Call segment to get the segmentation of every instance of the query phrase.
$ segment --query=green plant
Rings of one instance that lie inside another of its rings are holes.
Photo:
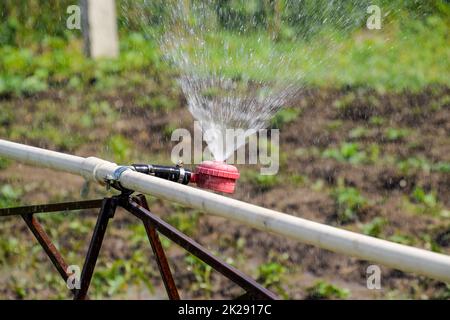
[[[176,102],[165,95],[159,95],[155,97],[154,97],[149,100],[150,107],[158,111],[169,111],[175,108],[176,106]]]
[[[263,282],[264,286],[267,286],[276,285],[280,283],[284,274],[286,273],[286,268],[282,265],[280,263],[274,262],[267,262],[269,263],[264,263],[259,265],[258,268],[258,279]]]
[[[367,155],[365,151],[363,151],[358,143],[344,143],[338,148],[331,148],[327,149],[322,152],[322,157],[334,159],[341,162],[348,162],[354,164],[358,164],[363,162],[367,160]]]
[[[22,195],[22,191],[19,189],[12,187],[11,185],[5,184],[0,187],[0,208],[11,207],[19,204],[19,200],[21,195]]]
[[[10,165],[11,161],[8,159],[4,158],[0,158],[0,170],[5,169]]]
[[[398,141],[402,140],[407,136],[409,135],[410,131],[406,129],[388,128],[385,132],[384,137],[389,141]]]
[[[430,164],[428,160],[422,157],[409,157],[409,158],[402,160],[397,161],[397,166],[404,174],[408,174],[412,171],[416,169],[422,170],[428,172],[432,169],[432,165]]]
[[[357,97],[355,93],[353,92],[351,92],[334,101],[333,106],[340,111],[343,112],[348,109],[352,107],[353,104]]]
[[[271,128],[277,129],[281,129],[285,125],[295,121],[300,115],[301,114],[301,110],[296,108],[284,108],[277,112],[271,121]]]
[[[435,164],[434,163],[431,167],[431,170],[434,171],[442,173],[449,174],[450,172],[450,162],[439,162]]]
[[[312,299],[345,299],[350,296],[350,292],[348,289],[339,287],[322,280],[319,280],[312,286],[306,289],[308,294],[307,298]]]
[[[84,115],[91,117],[91,122],[95,122],[98,119],[102,119],[100,120],[108,123],[112,123],[118,119],[119,117],[117,113],[108,101],[94,101],[89,104],[89,113]],[[86,119],[83,120],[86,121]]]
[[[275,175],[263,175],[257,174],[254,178],[253,183],[259,187],[262,191],[266,191],[279,184],[279,180],[277,176]]]
[[[27,295],[26,282],[26,280],[21,278],[18,278],[14,276],[13,275],[12,280],[15,294],[18,299],[25,299]]]
[[[413,238],[411,236],[402,234],[400,233],[395,233],[395,234],[389,237],[388,240],[391,241],[402,244],[407,245],[413,245],[415,242]]]
[[[437,299],[444,300],[449,300],[450,298],[450,284],[444,284],[444,286],[436,296],[435,298]]]
[[[282,255],[277,254],[272,251],[269,251],[268,258],[270,262],[266,262],[259,265],[257,269],[257,277],[258,281],[262,282],[265,287],[270,287],[275,289],[277,293],[287,299],[288,295],[286,291],[283,287],[284,280],[286,279],[287,270],[285,266],[280,262],[287,260],[289,256],[287,253]]]
[[[131,155],[131,142],[123,136],[119,134],[117,134],[110,137],[108,142],[108,146],[110,153],[111,151],[115,162],[120,163],[126,163],[129,158]]]
[[[387,224],[387,220],[385,218],[377,217],[368,223],[367,223],[362,226],[362,230],[364,234],[375,237],[379,237],[381,235],[383,227]]]
[[[437,199],[434,193],[426,193],[423,188],[419,187],[417,187],[413,190],[412,195],[413,199],[417,202],[426,205],[426,206],[431,208],[436,206],[437,204]]]
[[[440,210],[442,209],[439,203],[435,192],[430,192],[426,193],[424,189],[420,187],[416,187],[411,194],[411,199],[416,203],[413,207],[418,213],[425,214],[430,214],[434,215],[445,214],[445,210]]]
[[[446,107],[450,106],[450,95],[446,94],[448,95],[445,95],[436,100],[432,101],[430,104],[431,110],[436,111],[440,110]]]
[[[405,174],[407,174],[416,169],[421,170],[427,172],[433,171],[434,172],[444,173],[445,174],[450,173],[450,163],[445,161],[433,163],[423,157],[409,157],[406,159],[401,159],[396,162],[397,167]]]
[[[371,118],[370,116],[369,122],[371,125],[378,126],[382,126],[386,121],[383,117],[379,116],[372,116]]]
[[[178,211],[178,210],[173,213],[169,215],[168,220],[169,223],[182,232],[189,235],[195,234],[194,233],[197,228],[198,222],[200,215],[198,211],[189,210],[185,207],[184,211]]]
[[[208,265],[196,257],[191,255],[185,256],[185,260],[188,264],[188,270],[193,272],[196,280],[196,282],[191,285],[191,290],[197,291],[201,289],[209,299],[211,296],[212,290],[211,275],[212,271],[212,267]]]
[[[120,258],[112,263],[109,263],[104,266],[97,267],[92,280],[92,286],[96,289],[97,295],[103,295],[112,296],[124,291],[132,284],[138,285],[143,284],[150,292],[154,292],[154,287],[149,278],[155,273],[148,264],[141,250],[135,250],[130,258],[125,260]]]
[[[363,197],[359,191],[355,188],[351,187],[338,187],[332,192],[332,196],[334,197],[337,209],[337,215],[339,223],[347,223],[355,220],[362,211],[362,210],[368,203],[365,197]]]
[[[333,120],[329,122],[328,122],[326,126],[327,130],[332,131],[336,131],[342,127],[343,125],[343,121],[341,120]]]
[[[169,123],[170,124],[166,124],[163,129],[163,132],[162,132],[165,139],[169,139],[170,141],[173,132],[177,129],[177,126],[173,124]]]
[[[354,139],[359,139],[367,137],[370,131],[366,128],[361,126],[358,126],[350,131],[349,134],[349,138]]]
[[[431,251],[440,253],[442,252],[442,248],[436,239],[435,239],[429,234],[425,233],[420,235],[420,239],[424,242],[424,248]],[[441,239],[444,241],[445,241],[445,239]],[[450,238],[450,234],[449,232],[449,236]]]
[[[293,173],[295,174],[289,174],[289,179],[290,183],[296,186],[300,186],[305,185],[308,181],[308,177],[307,177],[303,175]]]

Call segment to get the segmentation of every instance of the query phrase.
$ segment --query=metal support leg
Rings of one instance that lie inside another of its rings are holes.
[[[255,280],[247,276],[242,272],[218,259],[199,244],[178,230],[131,199],[125,200],[121,199],[120,205],[137,217],[144,221],[146,221],[161,233],[193,255],[209,265],[214,269],[241,287],[248,293],[247,297],[251,297],[254,299],[279,299],[276,295],[267,289],[258,284]]]
[[[80,283],[80,289],[78,289],[74,298],[76,300],[82,300],[86,299],[87,294],[88,290],[93,274],[97,260],[102,244],[107,227],[109,219],[113,217],[117,206],[117,198],[113,197],[114,198],[105,198],[102,205],[93,234],[86,257],[81,276]]]
[[[42,226],[37,219],[33,214],[23,214],[22,217],[28,227],[36,238],[43,249],[65,282],[70,276],[67,272],[68,266],[48,235],[45,231]],[[75,292],[73,289],[72,291],[74,294]]]
[[[168,261],[163,248],[156,230],[147,220],[142,220],[148,236],[153,252],[155,256],[162,279],[168,295],[169,299],[174,300],[179,300],[180,298],[177,288],[172,275]],[[140,204],[145,209],[149,210],[148,204],[144,195],[141,194],[136,197],[136,202]]]

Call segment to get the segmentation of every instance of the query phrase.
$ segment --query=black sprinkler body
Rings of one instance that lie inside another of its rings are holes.
[[[192,181],[193,183],[193,174],[191,171],[180,166],[168,166],[148,164],[131,164],[135,171],[145,174],[150,175],[167,180],[184,184],[187,184]]]

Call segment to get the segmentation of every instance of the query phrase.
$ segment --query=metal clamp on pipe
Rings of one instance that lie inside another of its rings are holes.
[[[130,193],[135,192],[124,187],[120,184],[120,178],[123,173],[128,170],[131,170],[136,171],[134,167],[132,166],[120,166],[115,169],[111,175],[107,175],[105,178],[105,182],[107,190],[108,190],[112,187],[122,192],[126,193]]]

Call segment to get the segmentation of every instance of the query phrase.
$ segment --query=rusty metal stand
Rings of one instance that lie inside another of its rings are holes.
[[[73,289],[74,299],[79,300],[88,299],[88,291],[109,221],[113,218],[117,207],[121,207],[132,214],[143,222],[154,255],[169,299],[178,301],[180,297],[167,258],[159,238],[158,232],[162,234],[205,263],[244,289],[245,293],[236,299],[256,300],[279,299],[275,294],[260,285],[256,281],[230,265],[222,261],[213,255],[202,246],[157,216],[150,212],[145,196],[141,194],[132,197],[132,191],[124,191],[120,195],[97,200],[80,201],[63,203],[0,209],[0,217],[20,215],[39,243],[65,282],[70,276],[67,271],[68,267],[61,254],[53,244],[34,214],[38,213],[67,211],[100,208],[100,210],[86,256],[81,275],[79,289]]]

